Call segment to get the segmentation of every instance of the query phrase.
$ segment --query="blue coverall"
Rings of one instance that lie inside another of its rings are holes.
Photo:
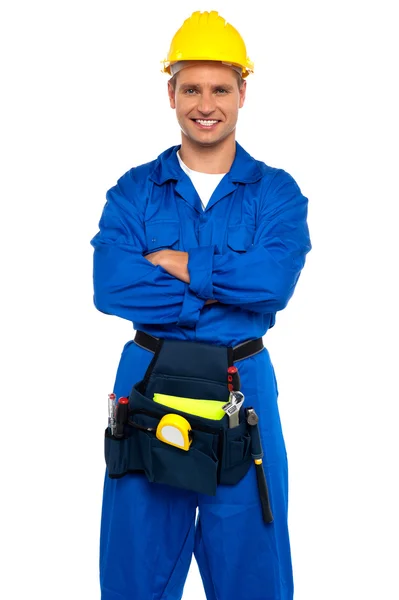
[[[177,156],[178,146],[168,149],[154,161],[131,169],[108,191],[97,235],[90,241],[94,248],[94,303],[99,311],[132,321],[133,327],[159,337],[235,346],[246,340],[261,337],[274,325],[276,312],[284,309],[292,295],[311,246],[307,224],[307,202],[294,179],[285,170],[273,168],[254,159],[237,143],[235,161],[215,190],[205,210],[189,178],[180,167]],[[147,481],[145,474],[129,474],[118,480],[105,477],[100,544],[100,580],[103,600],[180,600],[194,551],[208,600],[293,600],[293,582],[287,516],[288,488],[287,459],[277,403],[278,389],[268,351],[265,347],[260,353],[237,363],[246,405],[253,406],[258,414],[264,452],[264,464],[274,521],[267,526],[262,520],[254,466],[236,486],[219,486],[215,498]],[[129,395],[133,384],[141,380],[154,354],[130,340],[124,347],[116,376],[114,391],[117,397]],[[177,279],[160,266],[155,266],[143,256],[161,249],[188,251],[190,284]],[[209,298],[217,299],[219,303],[203,306]]]

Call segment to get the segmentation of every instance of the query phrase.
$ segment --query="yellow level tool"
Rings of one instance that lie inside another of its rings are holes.
[[[183,412],[209,419],[216,420],[220,420],[226,415],[222,408],[226,403],[222,401],[196,399],[173,396],[158,393],[154,393],[153,400],[156,402]]]

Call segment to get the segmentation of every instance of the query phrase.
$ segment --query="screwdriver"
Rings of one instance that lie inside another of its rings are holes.
[[[111,393],[109,394],[108,395],[108,426],[112,435],[114,434],[115,426],[115,403],[116,397],[115,393]]]
[[[228,388],[230,392],[235,391],[240,391],[241,386],[240,381],[239,373],[237,367],[233,366],[229,366],[227,370],[228,376]]]
[[[123,437],[124,433],[124,427],[128,420],[129,403],[129,399],[126,397],[120,397],[116,409],[116,425],[115,429],[114,436],[119,438]]]

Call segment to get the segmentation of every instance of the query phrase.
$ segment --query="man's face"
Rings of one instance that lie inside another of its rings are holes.
[[[177,120],[184,135],[188,137],[191,141],[202,146],[214,146],[225,139],[234,132],[238,117],[238,110],[243,106],[245,99],[246,81],[239,87],[237,74],[230,67],[217,63],[202,62],[194,65],[187,66],[177,73],[175,89],[168,83],[168,91],[171,108],[176,109]]]

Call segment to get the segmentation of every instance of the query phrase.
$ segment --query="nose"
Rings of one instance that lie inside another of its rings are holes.
[[[198,109],[203,115],[208,115],[212,113],[215,109],[215,99],[212,93],[213,92],[207,92],[205,91],[201,94]]]

